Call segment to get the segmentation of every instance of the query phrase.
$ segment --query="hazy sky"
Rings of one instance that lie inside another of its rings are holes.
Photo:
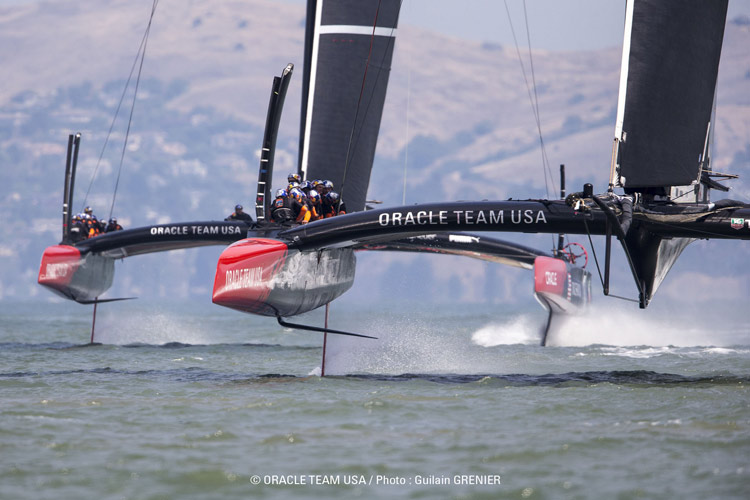
[[[567,50],[596,49],[622,45],[625,0],[525,0],[532,48]],[[523,0],[403,0],[402,11],[399,23],[415,25],[435,30],[453,36],[475,40],[495,42],[506,45],[514,44],[506,9],[507,4],[519,44],[526,45],[526,38]],[[730,0],[728,18],[732,18],[741,14],[750,15],[750,0]],[[288,2],[304,4],[307,0],[283,0]]]
[[[596,49],[621,45],[625,0],[525,0],[532,46],[536,48],[566,50]],[[507,4],[519,44],[525,45],[526,38],[523,0],[403,0],[400,24],[416,25],[461,38],[511,45],[513,40],[506,10]],[[750,0],[729,0],[729,19],[739,15],[750,15]],[[37,2],[41,0],[0,0],[0,6]],[[304,5],[307,0],[276,0]],[[131,0],[150,4],[152,0]]]

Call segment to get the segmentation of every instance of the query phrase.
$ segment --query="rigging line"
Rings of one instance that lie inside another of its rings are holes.
[[[350,155],[356,148],[361,132],[361,128],[355,139],[354,134],[356,130],[361,103],[364,93],[367,70],[370,64],[371,55],[377,24],[378,11],[376,14],[370,41],[370,50],[367,61],[360,94],[357,104],[354,121],[350,135],[342,180],[342,184],[339,195],[343,200],[343,192],[349,164],[351,160]],[[387,44],[378,68],[382,69],[383,63],[389,52],[394,41],[393,32],[396,30],[395,25],[391,28],[388,38]],[[380,69],[375,76],[375,81],[370,94],[372,97],[377,87],[377,83],[381,74]],[[372,100],[368,99],[366,107],[364,111],[364,117],[367,117]],[[400,0],[398,10],[399,14],[403,4],[403,0]],[[381,1],[378,3],[378,9],[379,11]]]
[[[504,3],[516,49],[517,54],[523,77],[526,85],[527,91],[537,125],[539,130],[539,120],[532,96],[528,79],[523,62],[518,43],[507,2],[507,0],[505,0]],[[546,197],[549,198],[549,186],[545,168],[543,162],[543,172],[545,184]]]
[[[534,91],[534,97],[532,107],[535,108],[535,115],[540,144],[544,174],[546,176],[548,175],[553,188],[553,192],[557,192],[557,188],[554,180],[546,150],[541,127],[541,120],[539,106],[539,102],[533,60],[532,46],[530,38],[530,32],[526,4],[525,0],[523,2],[525,26],[526,30],[529,62],[532,80],[532,87]],[[554,235],[551,235],[553,248],[555,247],[555,240]],[[549,198],[549,191],[546,196]]]
[[[97,162],[81,206],[85,207],[91,188],[95,179],[102,160],[117,118],[132,78],[136,66],[141,55],[142,50],[148,34],[149,28],[147,28],[143,35],[136,55],[133,62],[129,75],[127,79],[108,132]]]
[[[113,197],[108,219],[112,218],[121,172],[133,117],[136,100],[145,57],[146,48],[155,11],[158,4],[159,0],[153,0],[152,9],[147,27],[141,55],[140,63],[135,85],[133,98],[127,127],[119,164],[117,177],[114,190]]]
[[[548,162],[541,127],[538,103],[538,99],[533,68],[533,59],[531,56],[531,49],[530,34],[528,26],[528,19],[525,1],[524,2],[524,14],[530,62],[534,92],[534,98],[532,95],[529,83],[512,20],[507,1],[508,0],[504,0],[504,3],[519,62],[521,68],[533,114],[534,116],[540,141],[540,148],[542,156],[542,160],[543,176],[545,184],[545,192],[548,200],[550,196],[549,193],[548,174],[555,190],[554,182]],[[553,246],[554,248],[554,236],[552,236]]]
[[[361,103],[364,92],[368,69],[369,69],[377,24],[377,21],[382,0],[379,1],[376,9],[372,32],[370,39],[370,44],[363,77],[359,96],[355,113],[354,122],[350,134],[341,185],[340,192],[340,199],[343,199],[343,195],[347,172],[350,161],[350,154]]]
[[[595,248],[594,246],[586,219],[584,217],[583,221],[586,229],[586,233],[590,244],[596,265],[597,271],[599,276],[602,289],[604,289],[604,283],[599,264]],[[634,299],[612,294],[605,295],[605,296],[636,303],[639,303],[639,301]]]
[[[402,199],[402,205],[406,205],[407,174],[409,141],[409,123],[410,101],[411,75],[411,64],[409,64],[409,69],[407,79],[407,91],[406,114],[406,129],[405,148],[404,167]]]
[[[383,65],[385,59],[391,50],[391,44],[393,43],[394,37],[390,36],[380,62],[377,66],[379,70],[375,76],[374,84],[372,86],[371,91],[368,97],[366,106],[364,110],[362,123],[364,123],[369,113],[369,109],[372,104],[372,97],[376,91],[379,79],[382,73]],[[352,130],[352,135],[357,132],[351,144],[351,150],[356,151],[360,137],[361,137],[362,129],[356,130],[356,117]],[[345,168],[345,174],[350,161],[347,158]],[[391,33],[396,29],[392,26]],[[390,66],[387,70],[390,71]]]
[[[537,88],[535,77],[535,73],[533,61],[533,56],[531,48],[530,33],[526,5],[526,1],[524,0],[523,4],[524,10],[524,15],[527,38],[529,62],[532,79],[532,85],[534,92],[534,105],[536,110],[535,114],[541,149],[543,164],[545,171],[545,175],[549,175],[550,181],[553,187],[553,191],[557,191],[553,175],[551,171],[549,160],[547,155],[541,128],[541,121]]]
[[[402,205],[406,205],[407,174],[409,141],[409,125],[410,107],[411,85],[412,60],[410,54],[408,63],[407,64],[408,69],[407,78],[407,90],[406,113],[406,128],[404,164],[402,199]],[[399,10],[400,12],[401,7],[400,5]]]
[[[406,139],[405,148],[404,169],[403,188],[402,205],[406,205],[407,174],[408,160],[409,136],[409,121],[410,99],[411,68],[408,75],[407,90],[406,124]]]
[[[610,294],[606,296],[609,297],[614,298],[630,302],[636,303],[640,303],[638,300],[621,296],[613,294]]]
[[[696,193],[693,191],[687,190],[680,195],[669,199],[672,201],[677,200],[686,196],[692,195]]]
[[[591,247],[595,262],[598,274],[600,278],[600,283],[604,289],[604,283],[599,264],[595,248],[592,240],[590,231],[586,220],[584,215],[583,221],[586,231],[587,236]]]

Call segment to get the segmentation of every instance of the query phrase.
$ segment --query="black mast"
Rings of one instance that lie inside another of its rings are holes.
[[[268,204],[271,199],[271,192],[274,154],[280,120],[286,93],[289,85],[291,74],[293,70],[293,64],[289,63],[283,71],[281,77],[274,77],[268,110],[260,161],[256,202],[256,218],[259,223],[266,222],[266,216]]]
[[[312,63],[313,44],[315,27],[315,18],[317,6],[317,0],[308,0],[307,5],[303,71],[302,83],[300,131],[299,138],[298,161],[297,173],[301,175],[304,149],[306,122],[306,118],[308,104]]]
[[[69,135],[66,162],[64,185],[63,214],[62,229],[62,243],[68,243],[70,240],[70,230],[72,215],[75,177],[81,134],[79,133],[75,135]]]
[[[561,163],[560,168],[560,199],[564,200],[566,196],[565,181],[565,165]],[[558,236],[558,244],[557,253],[559,257],[564,246],[564,234],[560,233]]]

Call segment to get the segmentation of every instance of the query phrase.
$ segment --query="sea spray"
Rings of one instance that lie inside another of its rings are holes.
[[[735,315],[719,315],[719,311],[708,309],[704,310],[668,304],[654,304],[648,309],[642,310],[631,304],[623,304],[610,299],[604,298],[594,304],[586,314],[568,317],[559,330],[551,333],[548,339],[548,346],[581,346],[597,344],[619,346],[725,346],[746,343],[750,338],[750,331],[746,328],[727,328]],[[716,324],[722,324],[721,330],[716,328]],[[736,323],[741,324],[738,317]]]
[[[541,335],[544,325],[539,323],[538,318],[527,315],[511,317],[504,321],[494,322],[481,328],[472,334],[471,338],[474,343],[483,347],[490,347],[500,345],[525,344],[539,344],[541,339]]]
[[[326,375],[354,373],[420,374],[439,373],[443,374],[452,373],[502,373],[513,370],[518,360],[509,360],[508,352],[502,355],[494,349],[488,349],[472,341],[473,330],[472,321],[468,320],[462,324],[443,322],[438,318],[431,320],[394,314],[389,314],[378,318],[377,323],[362,322],[362,331],[378,336],[378,340],[345,338],[329,335],[326,359]],[[528,332],[536,332],[521,335],[531,343],[537,343],[540,337],[539,323],[530,318]]]

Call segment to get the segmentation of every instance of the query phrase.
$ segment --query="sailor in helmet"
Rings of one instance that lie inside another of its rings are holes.
[[[93,208],[87,205],[84,209],[84,212],[82,220],[86,226],[87,230],[88,238],[94,237],[99,235],[102,231],[102,226],[96,217],[93,213]]]
[[[242,221],[252,225],[253,221],[251,216],[243,211],[243,205],[237,204],[233,213],[226,218],[225,217],[225,221]]]
[[[281,188],[276,190],[275,194],[275,198],[271,206],[271,221],[282,224],[287,224],[294,220],[294,214],[292,208],[292,201],[288,194],[286,189]]]
[[[118,223],[116,218],[112,217],[113,218],[110,218],[108,223],[106,227],[105,228],[105,232],[107,233],[116,231],[123,230],[123,227]]]
[[[345,204],[341,199],[338,193],[332,191],[323,196],[322,203],[323,216],[326,218],[346,214],[346,208]]]
[[[311,189],[307,196],[308,200],[308,206],[311,212],[311,220],[318,220],[323,218],[322,199],[321,195],[315,189]]]
[[[83,220],[82,215],[84,214],[77,214],[72,217],[70,232],[70,237],[74,243],[75,242],[83,240],[88,237],[88,230],[86,225]]]
[[[306,224],[310,221],[312,214],[311,210],[307,206],[305,194],[299,188],[295,188],[290,191],[289,195],[292,199],[291,207],[295,216],[295,221],[302,224]]]

